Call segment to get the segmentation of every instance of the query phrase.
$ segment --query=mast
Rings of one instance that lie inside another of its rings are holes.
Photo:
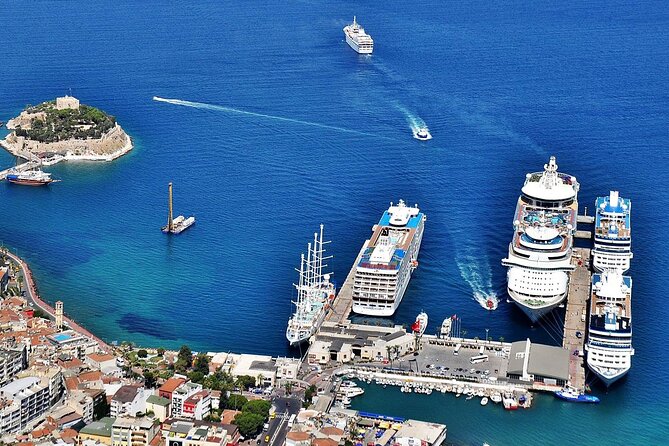
[[[168,221],[167,228],[169,232],[172,232],[173,228],[173,208],[172,183],[171,181],[168,185]]]

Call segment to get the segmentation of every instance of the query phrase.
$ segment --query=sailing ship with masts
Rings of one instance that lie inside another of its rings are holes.
[[[330,306],[335,297],[335,285],[330,280],[331,274],[323,272],[327,267],[326,261],[332,258],[332,256],[324,256],[325,250],[323,246],[331,242],[323,240],[323,227],[321,223],[319,233],[314,233],[313,243],[308,243],[307,255],[301,254],[301,262],[299,270],[299,282],[293,286],[297,289],[297,300],[292,302],[295,306],[295,312],[289,320],[286,332],[286,337],[291,346],[296,346],[310,338],[319,328],[323,322]]]

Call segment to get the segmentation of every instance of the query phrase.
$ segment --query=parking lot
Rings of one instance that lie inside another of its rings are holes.
[[[457,355],[454,354],[455,346],[451,345],[440,345],[436,343],[424,342],[418,355],[404,358],[393,365],[402,369],[417,371],[422,375],[471,381],[492,382],[490,381],[506,380],[506,375],[508,364],[508,348],[495,343],[486,344],[483,340],[475,344],[462,343]],[[470,358],[482,355],[487,355],[488,359],[472,365]]]

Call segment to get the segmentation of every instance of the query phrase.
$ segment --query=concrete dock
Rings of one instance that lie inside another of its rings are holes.
[[[566,307],[563,340],[563,347],[570,352],[569,372],[571,385],[582,390],[585,386],[585,373],[584,344],[586,335],[587,313],[587,305],[590,295],[591,280],[590,265],[590,249],[584,248],[574,248],[572,262],[576,268],[571,274]]]
[[[368,239],[364,244],[357,256],[355,261],[344,282],[336,296],[331,309],[326,316],[325,321],[333,323],[343,324],[348,318],[351,312],[352,306],[352,292],[356,267],[366,248],[369,241]]]

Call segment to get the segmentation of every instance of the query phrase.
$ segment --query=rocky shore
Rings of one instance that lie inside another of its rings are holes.
[[[0,141],[0,145],[15,156],[35,161],[40,160],[43,165],[49,165],[64,161],[111,161],[129,152],[133,147],[131,138],[113,118],[94,108],[83,106],[79,109],[78,99],[65,97],[76,101],[73,107],[64,109],[56,108],[55,103],[43,103],[36,107],[25,110],[18,116],[8,121],[6,125],[12,132]],[[96,119],[101,116],[106,120],[102,123],[84,120],[91,113]]]

